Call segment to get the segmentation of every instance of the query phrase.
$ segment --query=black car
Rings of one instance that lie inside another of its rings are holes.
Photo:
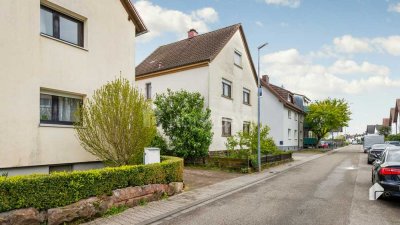
[[[372,183],[378,183],[384,188],[384,192],[383,196],[387,197],[391,196],[395,196],[400,197],[400,147],[388,147],[383,153],[380,159],[376,160],[373,165],[372,172]]]
[[[376,159],[379,159],[383,151],[388,147],[392,146],[393,145],[385,144],[375,144],[371,146],[371,148],[368,152],[368,161],[367,159],[368,164],[372,164]]]

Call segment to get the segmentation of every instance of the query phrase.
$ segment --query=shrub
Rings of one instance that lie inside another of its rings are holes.
[[[165,134],[169,139],[171,149],[174,155],[181,157],[192,159],[207,156],[209,147],[212,140],[212,124],[210,118],[210,110],[205,108],[204,107],[204,99],[200,93],[191,93],[183,90],[175,92],[168,89],[167,93],[163,94],[157,96],[154,102],[156,106],[155,115],[156,113],[157,122],[162,128]]]
[[[151,143],[151,147],[156,147],[160,149],[160,153],[163,155],[173,155],[173,153],[169,148],[167,142],[164,137],[159,133],[161,132],[157,132],[157,133],[153,139]]]
[[[95,91],[91,99],[87,100],[79,111],[83,122],[83,127],[79,124],[75,124],[75,130],[83,148],[94,155],[113,166],[141,164],[143,160],[143,155],[144,147],[148,146],[156,133],[155,118],[150,102],[146,100],[144,96],[139,93],[138,89],[133,87],[127,79],[119,78],[114,81],[108,83]]]
[[[388,135],[386,139],[388,141],[400,141],[400,134],[391,134],[393,135]]]
[[[248,133],[244,132],[239,132],[235,135],[227,139],[226,148],[227,146],[228,154],[231,157],[237,157],[246,158],[253,154],[257,154],[258,144],[258,128],[256,123],[252,123],[250,127],[250,131]],[[275,144],[272,138],[268,136],[269,134],[269,127],[261,125],[260,130],[260,150],[262,154],[267,155],[273,154],[274,155],[282,153],[284,151],[279,150]]]
[[[43,210],[51,208],[64,206],[92,196],[110,195],[113,190],[130,186],[138,186],[147,184],[164,183],[168,183],[178,181],[182,181],[183,171],[183,160],[179,158],[162,156],[163,161],[157,164],[111,167],[95,170],[67,172],[58,172],[47,175],[38,175],[18,176],[6,178],[7,177],[0,177],[0,212],[22,208],[33,207],[39,210]]]

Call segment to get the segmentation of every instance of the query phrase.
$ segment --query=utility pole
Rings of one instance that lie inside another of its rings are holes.
[[[260,125],[261,107],[261,98],[262,92],[260,74],[260,50],[268,44],[269,43],[264,43],[258,47],[258,70],[257,74],[258,78],[258,124],[257,122],[258,128],[258,145],[257,149],[258,159],[258,171],[261,172],[261,160],[260,141]]]

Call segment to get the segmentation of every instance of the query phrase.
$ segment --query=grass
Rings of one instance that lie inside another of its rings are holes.
[[[143,206],[147,205],[147,203],[146,199],[140,199],[138,204],[140,205],[138,206]]]
[[[103,217],[110,217],[110,216],[118,214],[128,209],[130,207],[128,207],[124,205],[119,205],[121,206],[114,206],[108,209],[102,216]]]

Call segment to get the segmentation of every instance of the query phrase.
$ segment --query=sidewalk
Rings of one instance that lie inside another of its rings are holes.
[[[238,177],[218,183],[182,193],[168,198],[169,199],[151,202],[144,206],[139,206],[128,209],[120,214],[110,217],[97,219],[85,224],[88,225],[120,225],[143,224],[155,223],[160,220],[171,216],[178,213],[183,213],[185,212],[223,197],[269,179],[283,172],[315,159],[325,156],[341,149],[341,148],[321,154],[304,154],[300,153],[297,157],[296,153],[293,155],[294,161],[289,163],[270,168],[265,170],[260,173],[256,173]]]

